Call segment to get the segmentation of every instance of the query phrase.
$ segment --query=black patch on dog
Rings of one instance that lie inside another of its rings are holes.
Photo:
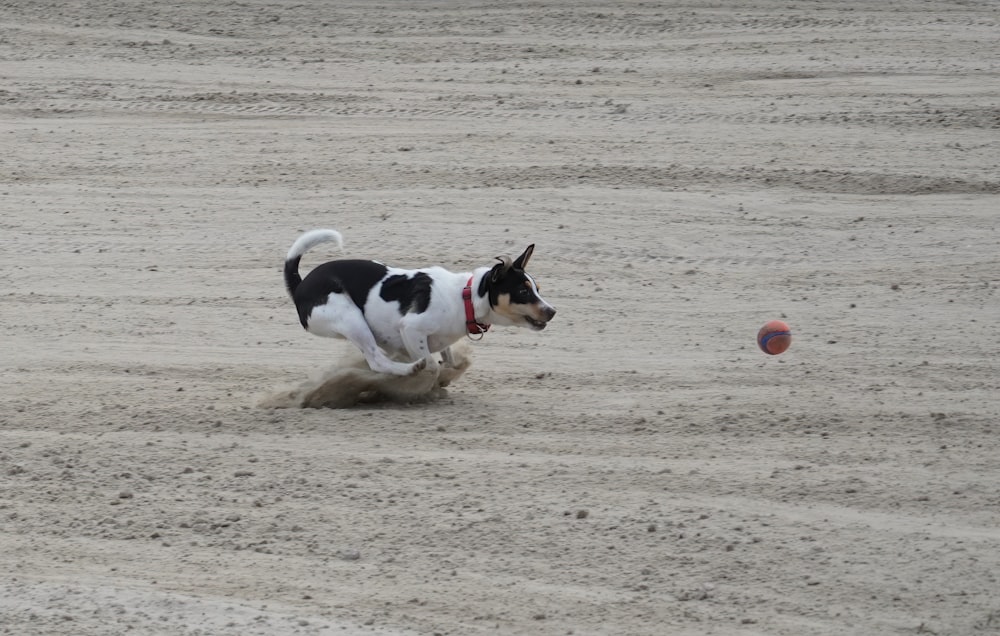
[[[337,293],[347,293],[357,307],[363,312],[370,290],[386,275],[387,267],[383,264],[368,260],[338,260],[325,263],[312,270],[295,288],[292,294],[303,328],[307,327],[309,317],[315,307],[325,304],[330,294]],[[288,276],[288,266],[286,262],[286,280]]]
[[[432,284],[432,279],[427,273],[419,272],[410,277],[402,274],[388,277],[382,284],[380,292],[380,297],[387,302],[395,301],[399,302],[399,312],[404,315],[412,310],[416,313],[422,313],[426,311],[430,303]]]

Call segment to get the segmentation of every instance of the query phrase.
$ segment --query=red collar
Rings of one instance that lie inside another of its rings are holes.
[[[475,314],[472,303],[472,283],[474,277],[470,277],[466,287],[463,290],[462,295],[464,302],[467,332],[470,334],[483,334],[490,329],[490,325],[477,322],[475,318]]]

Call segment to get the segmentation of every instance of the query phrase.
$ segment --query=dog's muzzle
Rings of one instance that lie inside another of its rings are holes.
[[[533,329],[538,330],[544,329],[549,321],[553,318],[556,313],[555,309],[549,306],[541,308],[542,319],[537,319],[532,316],[525,316],[525,319]]]

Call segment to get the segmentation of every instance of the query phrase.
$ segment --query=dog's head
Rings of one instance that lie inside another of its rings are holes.
[[[525,268],[535,247],[531,244],[520,256],[513,260],[506,256],[496,257],[501,262],[492,267],[483,280],[494,316],[501,319],[494,322],[516,326],[528,326],[535,330],[544,329],[547,323],[554,317],[556,310],[540,296],[538,285],[532,277],[526,273]]]

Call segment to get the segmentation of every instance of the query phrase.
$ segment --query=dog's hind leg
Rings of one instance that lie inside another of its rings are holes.
[[[471,364],[471,358],[465,353],[465,349],[461,347],[457,355],[454,347],[450,346],[441,351],[442,359],[442,363],[438,377],[438,386],[445,387],[462,375],[468,369]]]
[[[413,363],[398,362],[389,358],[379,346],[361,311],[355,306],[336,302],[331,294],[331,301],[326,305],[314,309],[309,319],[309,330],[318,335],[333,337],[342,337],[350,341],[362,352],[372,371],[399,376],[406,376],[423,370],[427,363],[425,359],[420,359]]]

